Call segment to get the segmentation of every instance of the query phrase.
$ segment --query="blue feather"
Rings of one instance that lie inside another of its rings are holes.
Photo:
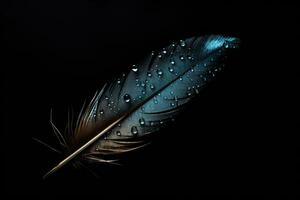
[[[96,94],[90,103],[80,114],[72,137],[66,139],[71,146],[69,149],[73,149],[73,153],[58,165],[59,168],[77,156],[80,159],[91,161],[113,163],[119,160],[118,156],[122,155],[126,152],[135,150],[149,144],[149,137],[163,126],[174,119],[192,99],[197,96],[203,87],[216,78],[217,74],[222,71],[224,66],[223,59],[228,50],[238,47],[239,39],[232,37],[228,37],[217,35],[209,35],[211,36],[195,37],[179,41],[168,46],[157,52],[153,52],[145,58],[143,62],[133,65],[131,70],[128,74],[124,74],[108,85],[105,85],[100,92]]]

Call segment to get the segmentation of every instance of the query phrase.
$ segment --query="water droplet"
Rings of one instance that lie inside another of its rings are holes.
[[[153,76],[152,75],[151,72],[148,72],[147,75],[149,77]]]
[[[162,55],[160,54],[158,54],[158,58],[162,58]]]
[[[138,134],[138,130],[136,126],[133,126],[131,129],[132,136],[133,135],[137,135]]]
[[[160,124],[163,124],[165,122],[161,121],[160,120]]]
[[[145,83],[141,83],[141,86],[144,87],[145,87]]]
[[[100,111],[101,116],[102,115],[104,114],[104,110],[102,108]]]
[[[182,56],[180,56],[180,60],[184,60],[184,57]]]
[[[197,89],[195,89],[196,94],[199,94],[199,90]]]
[[[121,124],[119,122],[118,127],[121,127]]]
[[[150,124],[151,126],[155,126],[153,125],[156,123],[152,122]]]
[[[117,81],[117,84],[120,84],[121,82],[119,78]]]
[[[152,50],[151,55],[154,56],[155,54],[154,50],[153,52]]]
[[[153,90],[155,89],[155,86],[152,84],[150,84],[150,89]]]
[[[173,65],[175,65],[175,61],[172,60],[170,63]]]
[[[180,41],[180,45],[181,47],[185,47],[186,45],[185,41],[181,40]]]
[[[164,55],[165,54],[168,52],[165,50],[162,51]]]
[[[136,86],[139,87],[140,85],[140,83],[139,79],[136,79]]]
[[[132,70],[133,72],[137,72],[138,70],[137,66],[136,65],[132,65]]]
[[[154,103],[157,104],[158,103],[157,98],[158,97],[154,96]]]
[[[144,89],[142,92],[143,95],[146,93]]]
[[[157,68],[157,73],[160,78],[163,74],[162,70],[158,69]]]
[[[181,82],[183,79],[181,75],[179,79],[180,79]]]
[[[106,96],[105,99],[106,100],[110,99]]]
[[[144,118],[143,118],[139,119],[140,126],[141,124],[142,126],[145,125],[145,121]]]
[[[173,47],[175,47],[175,43],[174,42],[170,45]]]
[[[225,41],[224,46],[225,48],[229,48],[229,44],[226,42]]]
[[[117,136],[121,136],[121,132],[119,131],[116,132]]]
[[[169,93],[172,95],[175,93],[172,91]]]
[[[131,100],[131,98],[129,94],[125,94],[123,97],[124,101],[127,103],[129,103]]]
[[[171,67],[168,68],[169,72],[173,73],[174,71],[175,70]]]
[[[176,105],[174,104],[176,103],[172,102],[170,103],[171,107],[174,107]]]
[[[187,57],[189,61],[190,60],[193,58],[190,56]]]
[[[192,67],[191,72],[194,72],[194,69]]]

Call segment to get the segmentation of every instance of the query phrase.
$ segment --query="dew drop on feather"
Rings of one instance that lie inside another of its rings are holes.
[[[155,86],[152,84],[150,84],[150,89],[153,90],[155,89]]]
[[[132,135],[137,135],[138,133],[137,127],[136,126],[132,126],[131,131]]]
[[[163,73],[161,69],[157,69],[157,73],[160,78],[163,74]]]
[[[145,125],[145,121],[144,118],[143,118],[139,119],[140,126],[141,124],[142,126]]]
[[[185,47],[186,45],[185,41],[184,40],[180,40],[180,45],[181,47]]]
[[[173,73],[174,72],[174,68],[170,67],[168,68],[169,72]]]
[[[123,98],[126,103],[129,103],[131,100],[131,98],[129,94],[125,94]]]
[[[132,65],[132,71],[134,72],[138,72],[138,69],[136,65]]]

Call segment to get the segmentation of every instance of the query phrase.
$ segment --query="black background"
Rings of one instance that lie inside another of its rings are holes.
[[[63,0],[41,1],[37,0],[23,1],[12,0],[2,6],[3,24],[2,40],[5,52],[2,56],[4,107],[4,137],[1,143],[5,150],[5,189],[7,193],[14,194],[56,195],[65,194],[95,194],[100,197],[105,195],[142,194],[243,194],[295,194],[296,184],[296,146],[291,135],[297,132],[284,124],[283,119],[289,117],[285,114],[290,104],[288,90],[284,85],[293,79],[293,73],[289,70],[291,53],[288,47],[296,42],[298,35],[295,30],[297,19],[297,7],[279,2],[251,1],[131,1]],[[229,66],[224,74],[213,84],[203,91],[198,101],[192,104],[180,118],[169,127],[159,132],[161,136],[148,148],[134,155],[129,156],[123,167],[102,167],[99,179],[94,179],[88,172],[67,167],[44,181],[41,176],[63,158],[31,140],[35,137],[57,146],[49,124],[49,112],[53,107],[54,121],[60,129],[64,128],[67,117],[68,106],[78,112],[84,100],[91,98],[95,91],[121,73],[129,70],[130,66],[143,58],[149,51],[161,48],[173,41],[206,34],[224,34],[241,38],[243,46],[229,59]]]

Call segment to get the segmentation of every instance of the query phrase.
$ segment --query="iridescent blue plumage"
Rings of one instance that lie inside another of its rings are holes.
[[[228,49],[236,48],[239,40],[235,38],[216,35],[185,39],[173,44],[156,53],[152,52],[143,62],[132,66],[132,70],[126,75],[121,76],[101,92],[94,100],[94,106],[90,111],[87,125],[93,128],[98,126],[99,130],[111,123],[126,113],[128,116],[115,126],[93,145],[89,148],[88,157],[104,154],[117,154],[121,152],[134,149],[139,146],[144,144],[143,136],[148,135],[158,130],[161,126],[175,117],[189,101],[195,97],[205,85],[215,78],[216,74],[223,69],[223,63],[219,61],[226,55]],[[131,143],[125,143],[122,145],[116,145],[116,142],[134,140],[139,142]],[[77,131],[76,136],[80,136],[80,130],[89,128],[87,127],[82,127]]]
[[[144,138],[155,132],[161,127],[174,119],[187,104],[192,99],[200,92],[202,88],[215,79],[217,73],[223,70],[224,65],[223,58],[229,50],[237,47],[239,43],[238,38],[215,35],[191,38],[174,43],[158,52],[153,52],[140,63],[132,66],[131,70],[128,74],[124,74],[107,86],[102,89],[80,115],[72,138],[68,138],[69,143],[74,145],[69,149],[74,149],[74,153],[64,160],[67,162],[79,154],[81,159],[99,162],[107,162],[111,163],[117,160],[119,155],[125,152],[134,150],[148,144],[149,141]],[[79,147],[80,151],[76,151]]]

